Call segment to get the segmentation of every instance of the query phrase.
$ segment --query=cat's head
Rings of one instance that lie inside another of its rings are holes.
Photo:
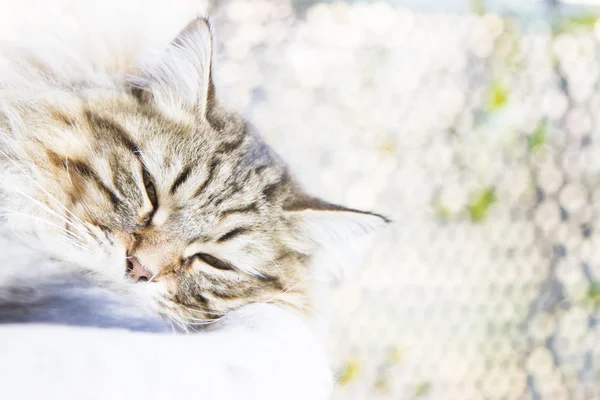
[[[197,19],[187,26],[154,64],[136,75],[98,86],[87,84],[61,86],[57,81],[47,85],[53,89],[39,98],[28,114],[26,104],[16,105],[28,130],[10,130],[15,121],[5,115],[5,129],[13,132],[5,156],[4,186],[7,206],[13,210],[13,226],[27,226],[59,258],[128,282],[149,293],[165,314],[208,320],[217,318],[232,310],[251,302],[275,302],[310,311],[315,282],[337,267],[333,257],[324,266],[320,254],[327,252],[342,254],[360,237],[386,222],[384,217],[331,204],[308,195],[296,183],[282,160],[271,150],[244,119],[217,104],[211,77],[212,40],[209,25],[204,19]],[[11,175],[19,178],[18,189],[10,190]],[[34,215],[34,225],[27,219],[18,214]]]

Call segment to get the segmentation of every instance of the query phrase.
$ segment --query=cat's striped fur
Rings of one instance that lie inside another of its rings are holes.
[[[382,216],[335,206],[306,194],[296,183],[284,163],[241,116],[223,107],[218,101],[211,78],[212,42],[209,23],[200,17],[190,23],[154,61],[139,69],[132,64],[110,72],[74,57],[58,64],[27,50],[14,51],[5,57],[0,82],[1,185],[4,228],[12,230],[28,243],[73,266],[91,270],[151,298],[158,311],[184,322],[215,319],[248,303],[274,302],[306,312],[312,311],[317,283],[335,265],[323,265],[321,252],[334,251],[385,222]]]

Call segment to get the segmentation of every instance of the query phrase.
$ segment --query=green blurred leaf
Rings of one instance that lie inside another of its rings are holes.
[[[432,205],[436,217],[440,220],[447,220],[451,217],[451,213],[449,209],[445,205],[440,202],[437,202]]]
[[[495,111],[499,109],[505,105],[508,99],[508,91],[504,85],[498,81],[494,81],[490,86],[487,91],[486,97],[485,101],[486,101],[485,107],[488,112]]]
[[[397,147],[396,143],[393,139],[389,138],[388,138],[382,142],[378,147],[377,149],[382,155],[391,156],[389,155],[394,155],[396,153]]]
[[[600,281],[596,281],[591,284],[587,294],[587,299],[592,302],[595,306],[600,306]]]
[[[374,390],[377,392],[381,393],[389,391],[389,382],[387,378],[385,377],[380,377],[375,381],[374,386]]]
[[[586,12],[581,14],[569,16],[564,16],[557,22],[554,30],[556,34],[586,30],[591,30],[600,17],[600,14],[593,12]]]
[[[565,18],[568,23],[581,27],[588,28],[593,28],[596,22],[600,18],[600,14],[589,12],[578,15]]]
[[[483,15],[486,13],[486,9],[484,0],[471,0],[471,10],[474,14],[479,15]]]
[[[482,222],[486,216],[490,206],[497,200],[494,188],[487,188],[475,195],[473,200],[469,206],[468,205],[468,210],[471,220],[476,223]]]
[[[530,151],[541,145],[542,145],[546,142],[547,132],[547,125],[545,121],[541,121],[530,135],[527,136],[527,140],[528,148]]]
[[[346,385],[357,379],[360,374],[360,363],[356,360],[351,360],[344,366],[343,371],[341,375],[338,380],[340,385]]]
[[[389,365],[394,365],[399,364],[402,360],[404,356],[404,351],[402,347],[398,346],[394,347],[394,348],[390,349],[388,353],[387,352],[386,363]]]
[[[414,392],[414,397],[423,397],[427,395],[431,390],[431,386],[430,382],[426,381],[423,381],[418,383],[415,387]]]

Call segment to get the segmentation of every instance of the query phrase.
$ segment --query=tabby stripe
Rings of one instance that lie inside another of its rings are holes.
[[[279,188],[283,186],[290,181],[290,177],[286,170],[283,174],[277,181],[268,185],[264,188],[263,187],[262,193],[264,197],[267,201],[272,201],[273,199],[272,198]]]
[[[51,163],[58,167],[64,168],[68,171],[72,170],[81,176],[79,177],[93,180],[97,187],[105,193],[110,200],[115,210],[121,205],[121,201],[115,193],[111,189],[107,187],[97,174],[88,165],[81,161],[67,159],[50,150],[46,150],[46,153]]]
[[[270,200],[272,196],[278,187],[279,185],[279,183],[278,182],[265,186],[267,187],[263,188],[262,193],[265,198],[265,199]]]
[[[112,156],[111,159],[110,164],[112,168],[111,175],[112,183],[117,192],[124,193],[128,183],[130,181],[133,179],[129,173],[126,173],[128,170],[122,166],[121,162],[117,156]],[[121,176],[125,173],[126,177]]]
[[[194,292],[192,295],[192,297],[206,307],[207,306],[209,302],[207,298],[203,295],[199,293]]]
[[[220,153],[229,153],[239,148],[244,141],[245,137],[245,134],[244,134],[234,141],[230,142],[225,142],[221,144],[220,145],[215,152]]]
[[[173,195],[179,187],[180,186],[189,178],[192,168],[189,166],[183,169],[183,170],[178,176],[171,187],[170,192]]]
[[[89,110],[85,110],[85,117],[93,132],[98,136],[96,130],[98,130],[104,133],[110,133],[113,138],[137,157],[140,158],[140,151],[138,146],[134,143],[125,130],[117,123],[109,119],[93,113]]]
[[[75,118],[72,117],[68,115],[60,110],[55,109],[51,111],[51,114],[54,119],[60,122],[69,127],[73,127],[77,126]]]
[[[257,204],[253,202],[253,203],[250,204],[244,207],[237,208],[225,210],[220,213],[222,217],[237,213],[242,213],[255,212],[259,209],[257,209]]]
[[[281,283],[281,282],[278,278],[270,275],[258,275],[257,278],[261,281],[269,284],[275,289],[279,291],[282,291],[287,288]]]
[[[237,293],[233,293],[232,291],[228,291],[226,292],[221,290],[213,289],[212,288],[211,293],[213,296],[222,300],[232,300],[237,298],[241,296]]]
[[[73,161],[68,165],[74,170],[82,176],[82,177],[90,179],[105,193],[110,200],[115,210],[121,205],[121,201],[115,193],[109,188],[105,184],[95,172],[86,164],[80,161]]]
[[[260,175],[264,169],[265,170],[267,167],[267,165],[261,165],[257,167],[256,167],[254,171],[256,173],[254,174]]]
[[[232,230],[218,238],[215,242],[223,242],[245,233],[249,231],[249,229],[247,228],[241,227]]]
[[[250,286],[246,287],[237,285],[237,286],[228,287],[224,289],[211,289],[210,291],[213,296],[220,299],[225,300],[232,300],[240,298],[250,298],[256,294],[256,288]]]
[[[206,188],[211,182],[213,180],[215,171],[218,164],[218,160],[217,159],[213,159],[210,164],[208,170],[208,175],[204,182],[202,184],[196,191],[194,195],[194,197],[198,197]]]

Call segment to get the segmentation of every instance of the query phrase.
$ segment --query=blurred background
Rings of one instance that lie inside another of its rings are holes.
[[[349,1],[343,2],[232,0],[212,3],[220,46],[215,73],[221,95],[246,115],[281,153],[308,188],[332,201],[385,213],[397,221],[394,227],[377,239],[361,271],[336,293],[336,308],[331,346],[341,384],[336,399],[600,399],[600,126],[600,43],[600,1],[464,0]]]
[[[209,2],[218,41],[214,71],[219,97],[244,113],[291,165],[301,182],[311,191],[331,201],[388,215],[397,223],[376,239],[361,270],[335,293],[335,311],[330,346],[339,380],[336,400],[483,399],[600,399],[600,88],[600,0],[397,0],[393,1],[224,0]],[[29,22],[57,24],[57,20],[13,1],[1,0]],[[68,15],[75,0],[52,0],[65,6],[56,15]],[[167,5],[174,10],[198,1],[174,0]],[[10,31],[3,23],[0,36]]]

